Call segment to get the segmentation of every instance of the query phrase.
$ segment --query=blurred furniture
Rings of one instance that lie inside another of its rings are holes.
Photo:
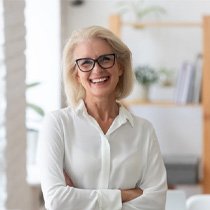
[[[166,206],[165,210],[186,210],[186,197],[184,191],[180,190],[168,190],[166,200]],[[200,210],[202,210],[201,208]]]
[[[200,194],[198,195],[194,195],[188,198],[186,202],[187,210],[210,210],[210,194]]]
[[[164,161],[166,168],[167,174],[167,178],[168,184],[174,185],[177,184],[197,184],[199,181],[199,158],[194,155],[171,155],[169,156],[164,156]]]

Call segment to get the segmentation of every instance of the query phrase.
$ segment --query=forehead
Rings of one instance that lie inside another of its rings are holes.
[[[103,54],[112,53],[113,51],[111,47],[106,40],[105,40],[98,38],[90,38],[92,39],[84,40],[82,41],[77,44],[74,50],[74,57],[75,59],[78,58],[86,57],[95,58]]]

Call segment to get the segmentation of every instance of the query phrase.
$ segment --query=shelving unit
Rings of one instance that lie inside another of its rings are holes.
[[[201,23],[193,22],[145,22],[141,23],[127,22],[122,22],[120,15],[111,15],[109,21],[110,25],[109,26],[112,31],[118,36],[120,37],[121,33],[121,28],[126,25],[127,26],[132,27],[137,29],[141,29],[147,27],[157,28],[166,27],[174,27],[178,28],[183,27],[187,28],[188,27],[200,27],[203,33],[203,69],[202,92],[202,99],[201,104],[203,112],[203,152],[202,156],[203,170],[203,179],[201,182],[203,190],[203,193],[210,193],[210,16],[204,16]],[[167,104],[167,106],[177,106],[174,104]],[[165,106],[165,104],[158,103],[159,106]],[[139,102],[134,102],[137,103]]]

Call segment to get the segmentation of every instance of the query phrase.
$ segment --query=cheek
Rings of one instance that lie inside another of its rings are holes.
[[[84,86],[87,80],[87,75],[84,74],[78,71],[76,75],[76,78],[78,82],[79,83],[83,86]]]

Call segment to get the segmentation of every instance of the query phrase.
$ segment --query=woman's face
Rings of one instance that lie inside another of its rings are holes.
[[[77,65],[77,78],[79,83],[84,87],[86,94],[86,98],[92,99],[96,97],[96,98],[113,97],[115,98],[115,90],[120,77],[123,73],[118,64],[115,57],[115,62],[113,66],[105,69],[96,62],[94,67],[91,71],[85,72],[81,71]],[[100,64],[105,67],[109,67],[113,60],[113,55],[113,51],[109,44],[105,40],[99,39],[88,39],[78,44],[74,51],[74,58],[75,60],[83,58],[97,59]],[[93,60],[85,59],[81,59],[78,63],[81,69],[85,68],[90,65],[91,62],[94,63]]]

